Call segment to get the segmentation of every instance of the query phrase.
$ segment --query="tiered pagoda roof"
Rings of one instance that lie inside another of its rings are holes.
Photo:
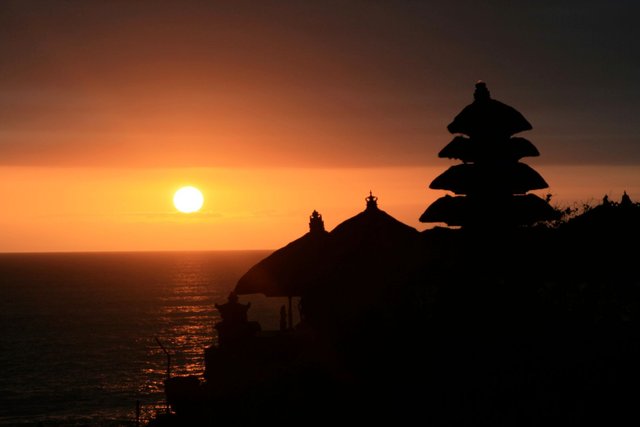
[[[531,125],[516,109],[491,98],[485,82],[477,82],[474,96],[474,102],[463,109],[447,128],[452,133],[457,134],[451,142],[441,150],[438,157],[462,160],[462,164],[453,166],[432,181],[429,188],[450,191],[458,196],[453,197],[448,195],[440,198],[427,208],[420,218],[420,222],[442,222],[452,225],[468,226],[482,224],[521,225],[555,218],[558,214],[546,201],[527,192],[547,188],[548,184],[535,170],[519,160],[525,157],[539,156],[538,150],[529,140],[512,135],[532,129]]]

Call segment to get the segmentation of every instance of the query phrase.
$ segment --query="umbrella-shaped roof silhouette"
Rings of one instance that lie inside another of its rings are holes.
[[[499,219],[506,223],[517,224],[529,224],[539,221],[553,220],[559,218],[559,212],[538,196],[530,194],[504,199],[497,207],[495,202],[490,202],[486,199],[474,199],[462,196],[454,197],[447,195],[438,199],[427,208],[420,218],[420,222],[441,222],[456,226],[467,225],[471,222],[486,220],[488,216]]]
[[[374,246],[390,246],[405,242],[415,238],[418,234],[417,230],[399,221],[390,215],[378,208],[377,199],[370,191],[370,195],[366,199],[366,209],[353,217],[346,220],[337,226],[331,231],[332,241],[337,251],[360,250]]]
[[[339,329],[347,325],[362,322],[362,314],[378,310],[384,305],[391,288],[397,289],[396,284],[404,283],[416,265],[417,250],[420,240],[420,233],[415,229],[399,221],[377,207],[377,198],[370,193],[366,200],[367,206],[364,211],[344,221],[331,231],[331,249],[327,266],[316,286],[308,287],[303,306],[306,318],[317,325],[331,325]]]
[[[455,226],[464,225],[467,218],[466,210],[468,199],[465,197],[453,197],[449,195],[445,195],[431,204],[419,218],[419,222],[440,222]]]
[[[419,231],[401,222],[377,207],[377,198],[370,193],[366,200],[366,210],[342,222],[329,233],[329,249],[325,254],[323,267],[318,276],[326,287],[328,282],[340,282],[348,276],[353,277],[357,276],[362,278],[372,276],[368,279],[378,278],[396,258],[406,258],[404,253],[419,239]],[[358,284],[350,281],[350,285],[356,286],[368,280],[357,280]]]
[[[330,233],[332,246],[331,257],[322,288],[314,286],[314,290],[330,289],[327,284],[336,284],[342,294],[348,293],[354,297],[363,298],[362,292],[374,297],[376,293],[394,282],[401,281],[403,275],[410,274],[416,255],[416,246],[419,241],[420,233],[414,228],[399,221],[378,207],[376,197],[370,193],[365,210],[335,227]]]
[[[510,209],[508,213],[509,217],[514,218],[518,218],[520,223],[529,224],[538,221],[546,221],[558,219],[561,213],[548,204],[548,202],[533,194],[526,194],[528,195],[515,196],[512,201]]]
[[[475,162],[482,159],[512,160],[517,161],[524,157],[534,157],[539,156],[539,152],[535,146],[525,138],[515,137],[510,138],[503,143],[494,144],[493,146],[486,144],[482,145],[470,138],[462,136],[457,136],[439,152],[438,157],[443,158],[458,159],[466,163],[471,162]]]
[[[330,254],[331,260],[329,274],[333,274],[329,281],[338,281],[351,275],[349,286],[356,287],[363,284],[369,287],[373,282],[378,281],[384,282],[398,273],[397,264],[403,264],[412,257],[411,251],[418,240],[420,233],[414,228],[396,219],[384,211],[378,208],[377,198],[370,192],[366,200],[368,206],[365,210],[341,223],[331,231],[331,242],[333,249]]]
[[[540,155],[538,149],[528,140],[524,138],[518,137],[513,137],[508,140],[507,145],[508,151],[509,149],[509,154],[514,160],[518,160],[524,157],[536,157]]]
[[[458,194],[476,194],[481,192],[485,189],[500,189],[511,194],[523,194],[530,190],[543,189],[549,186],[540,174],[526,164],[517,162],[511,163],[492,165],[467,164],[457,165],[451,167],[433,180],[429,187],[430,189],[448,190]]]
[[[494,136],[510,136],[516,133],[532,129],[531,124],[526,120],[522,114],[512,107],[491,98],[484,82],[478,82],[476,85],[476,90],[474,94],[475,99],[473,103],[465,107],[454,119],[452,123],[447,126],[449,132],[454,133],[466,134],[472,137],[484,138]]]
[[[325,230],[321,215],[315,210],[310,218],[310,231],[301,237],[274,252],[249,269],[238,281],[234,291],[238,294],[255,294],[260,293],[270,297],[284,297],[301,296],[303,289],[326,267],[326,259],[330,238],[329,233]]]

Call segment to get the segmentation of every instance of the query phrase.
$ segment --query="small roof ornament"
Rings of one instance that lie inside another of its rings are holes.
[[[324,224],[322,217],[321,213],[320,215],[316,210],[314,210],[311,215],[309,224],[310,232],[315,234],[316,233],[322,233],[325,231]]]
[[[475,83],[474,102],[468,105],[454,118],[453,122],[448,125],[447,129],[454,134],[463,134],[478,140],[491,140],[507,138],[517,133],[532,129],[531,124],[516,109],[490,97],[490,94],[484,81],[479,81]]]
[[[481,80],[478,80],[475,85],[474,100],[477,102],[482,102],[487,100],[490,99],[490,92],[487,87],[485,82]]]
[[[377,203],[378,197],[374,196],[373,195],[371,189],[370,192],[369,196],[365,198],[366,202],[366,208],[367,210],[372,209],[377,209]]]

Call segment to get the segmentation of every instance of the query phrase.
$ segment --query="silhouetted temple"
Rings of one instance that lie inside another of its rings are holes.
[[[453,166],[433,180],[430,185],[431,189],[452,191],[456,196],[447,195],[438,199],[426,209],[420,218],[420,222],[443,222],[452,226],[497,225],[524,225],[555,218],[557,213],[546,201],[528,192],[549,187],[544,179],[533,169],[519,160],[525,157],[538,156],[539,152],[529,140],[512,135],[532,128],[531,124],[515,109],[491,98],[485,82],[477,82],[474,96],[474,102],[463,109],[448,127],[449,132],[458,135],[440,151],[439,157],[462,160],[463,164]]]
[[[255,322],[249,322],[247,314],[251,304],[242,304],[238,302],[238,297],[235,292],[231,292],[226,303],[222,304],[215,304],[216,309],[220,312],[222,320],[214,326],[218,333],[219,342],[221,346],[227,345],[232,345],[255,335],[260,330],[260,326]]]
[[[475,101],[458,114],[447,130],[456,135],[438,156],[462,161],[434,179],[429,188],[453,192],[435,201],[419,219],[423,222],[441,222],[466,228],[461,230],[440,227],[420,232],[378,208],[378,198],[369,192],[365,209],[327,231],[321,214],[314,210],[308,218],[309,232],[276,250],[250,268],[238,281],[226,303],[214,305],[222,318],[215,326],[219,340],[204,350],[204,375],[170,376],[164,381],[168,412],[157,416],[148,427],[217,426],[264,426],[391,425],[468,426],[629,425],[638,425],[637,388],[640,378],[640,276],[633,273],[640,236],[640,204],[624,193],[619,202],[604,198],[602,204],[559,223],[529,227],[525,225],[558,217],[557,211],[529,191],[548,187],[543,178],[520,159],[539,155],[532,143],[515,135],[532,127],[517,110],[491,99],[484,83],[476,83]],[[248,317],[249,304],[238,302],[238,295],[255,294],[289,298],[289,307],[280,305],[280,328],[266,331]],[[299,298],[299,322],[294,324],[292,298]]]

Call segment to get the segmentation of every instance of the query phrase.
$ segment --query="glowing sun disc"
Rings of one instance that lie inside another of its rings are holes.
[[[192,213],[198,211],[202,207],[204,200],[202,193],[197,188],[190,186],[180,188],[174,195],[173,201],[177,210],[183,213]]]

